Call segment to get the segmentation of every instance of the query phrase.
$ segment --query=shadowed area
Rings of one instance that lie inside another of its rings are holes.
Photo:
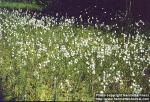
[[[128,17],[132,18],[135,21],[142,19],[145,22],[150,22],[150,16],[149,12],[150,6],[149,8],[150,2],[149,0],[112,0],[86,0],[86,3],[85,1],[77,0],[51,0],[55,2],[48,3],[50,4],[44,8],[46,9],[43,9],[43,12],[50,14],[56,15],[55,14],[56,12],[60,14],[60,15],[64,15],[70,17],[70,16],[79,17],[81,14],[86,21],[89,17],[94,17],[99,19],[102,22],[110,23],[110,22],[118,20],[117,16],[124,17],[124,21]]]
[[[0,101],[3,101],[3,97],[4,99],[2,92],[3,94],[2,89],[2,78],[0,78]]]

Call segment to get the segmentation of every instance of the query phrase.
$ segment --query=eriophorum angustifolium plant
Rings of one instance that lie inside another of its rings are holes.
[[[144,75],[143,70],[150,67],[150,46],[148,41],[149,37],[138,34],[135,36],[129,36],[128,39],[124,33],[118,38],[112,33],[102,31],[94,28],[77,27],[72,24],[75,21],[72,19],[68,19],[58,24],[54,21],[52,17],[43,17],[39,20],[27,14],[23,16],[16,11],[10,13],[4,10],[0,12],[0,79],[1,83],[0,83],[4,96],[9,96],[14,97],[18,100],[77,100],[87,101],[94,100],[95,93],[146,93],[150,92],[149,86],[150,82],[148,76]]]

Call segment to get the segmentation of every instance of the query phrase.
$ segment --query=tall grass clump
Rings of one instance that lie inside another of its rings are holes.
[[[0,13],[0,80],[0,85],[4,96],[10,96],[18,100],[31,101],[40,100],[63,101],[61,100],[70,101],[93,101],[96,93],[149,93],[150,91],[149,87],[150,83],[150,80],[148,76],[143,73],[144,69],[150,68],[150,50],[149,39],[150,37],[138,34],[134,36],[127,36],[122,33],[120,37],[115,37],[114,33],[107,32],[103,32],[102,30],[91,27],[76,27],[73,23],[75,19],[66,19],[58,24],[52,17],[42,17],[41,19],[37,19],[28,15],[22,16],[16,11],[10,13],[5,10],[1,10]]]

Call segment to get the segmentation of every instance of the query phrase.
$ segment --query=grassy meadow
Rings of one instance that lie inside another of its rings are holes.
[[[0,2],[0,8],[14,9],[33,9],[38,10],[36,9],[40,9],[42,8],[38,5],[34,3],[30,3],[20,2]]]
[[[120,37],[116,37],[114,33],[108,31],[104,31],[98,28],[90,26],[89,27],[79,26],[74,26],[74,19],[68,19],[62,20],[59,24],[51,17],[43,17],[39,20],[27,14],[23,16],[17,11],[13,11],[12,13],[7,12],[7,10],[1,10],[0,13],[0,81],[1,91],[2,91],[4,98],[8,100],[14,98],[17,100],[32,101],[38,100],[65,101],[93,101],[96,93],[149,93],[150,90],[148,90],[150,83],[150,79],[144,75],[143,70],[146,68],[150,67],[150,45],[149,36],[145,36],[139,33],[134,36],[127,37],[126,34],[120,34]]]

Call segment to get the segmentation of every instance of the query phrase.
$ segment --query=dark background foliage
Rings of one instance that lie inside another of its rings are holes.
[[[86,17],[91,17],[91,16],[99,18],[104,20],[107,19],[107,20],[111,18],[115,18],[116,16],[117,15],[122,16],[122,17],[127,15],[129,17],[134,18],[134,20],[138,20],[141,19],[145,21],[146,22],[150,22],[150,12],[149,14],[150,6],[150,0],[36,0],[38,3],[39,4],[45,5],[45,9],[44,9],[46,13],[55,13],[57,12],[61,14],[61,15],[65,15],[78,17],[78,16],[82,15]],[[126,14],[127,13],[129,14]]]
[[[135,21],[141,19],[146,22],[150,22],[150,12],[149,14],[150,6],[150,0],[2,0],[0,1],[19,2],[26,2],[33,3],[33,2],[43,6],[43,12],[49,14],[54,14],[58,13],[61,15],[66,16],[73,16],[78,17],[82,14],[83,18],[90,17],[96,17],[103,21],[108,20],[106,21],[110,21],[108,19],[112,18],[114,19],[118,17],[116,16],[121,16],[125,21],[127,17],[129,17],[135,20]]]

